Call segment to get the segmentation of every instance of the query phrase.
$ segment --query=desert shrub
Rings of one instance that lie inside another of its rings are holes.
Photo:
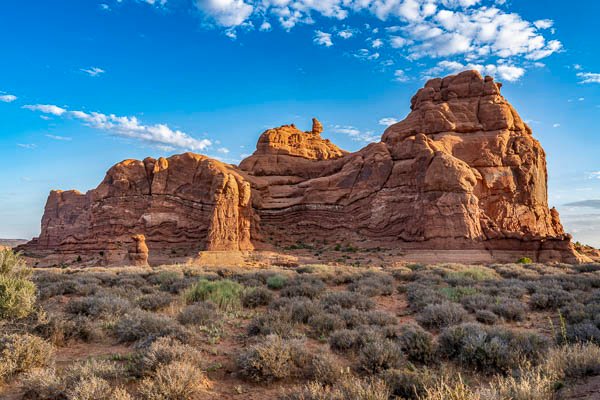
[[[199,367],[203,358],[201,352],[194,347],[183,343],[175,339],[163,337],[156,340],[149,345],[142,348],[136,353],[131,368],[134,375],[140,377],[152,374],[158,369],[160,365],[166,365],[175,362],[185,362]]]
[[[369,316],[370,312],[353,309],[341,309],[341,308],[337,311],[333,311],[336,313],[343,319],[348,329],[352,329],[364,325],[369,325],[373,320]],[[385,313],[385,315],[393,317],[394,323],[397,321],[393,315]],[[378,319],[380,317],[375,317]]]
[[[306,354],[303,346],[300,341],[286,340],[276,335],[271,335],[265,338],[265,341],[252,346],[240,353],[236,361],[237,367],[240,375],[245,379],[257,382],[267,382],[300,376],[304,371],[306,359]]]
[[[306,297],[312,299],[317,298],[325,289],[325,285],[322,280],[312,277],[300,276],[288,282],[288,284],[281,290],[280,295],[283,297]]]
[[[544,367],[549,374],[561,379],[567,378],[572,379],[576,379],[600,374],[600,347],[592,343],[578,344],[566,345],[551,349],[547,355]]]
[[[498,298],[495,303],[491,304],[491,310],[497,315],[503,318],[508,321],[521,321],[524,319],[527,309],[527,305],[518,300],[512,299],[502,298]]]
[[[0,274],[0,319],[24,318],[29,315],[33,311],[36,299],[36,286],[28,279]]]
[[[120,318],[113,327],[113,331],[116,337],[122,342],[131,342],[140,340],[155,339],[161,337],[173,337],[184,341],[189,338],[188,332],[174,320],[166,316],[140,310],[135,310]]]
[[[66,306],[65,311],[70,314],[94,317],[117,317],[124,314],[127,310],[131,308],[131,304],[125,299],[118,297],[112,297],[104,295],[94,295],[86,297],[73,299]]]
[[[415,282],[406,286],[406,294],[411,307],[415,311],[419,311],[430,305],[438,304],[447,302],[446,297],[441,292],[430,285],[422,282]]]
[[[460,285],[466,283],[478,282],[498,279],[499,275],[492,269],[486,267],[480,266],[474,266],[461,269],[460,271],[456,271],[448,273],[446,277],[446,281],[452,284],[456,285]]]
[[[517,264],[533,264],[533,260],[531,258],[527,257],[523,257],[517,260]]]
[[[266,283],[269,288],[274,290],[278,290],[283,288],[286,284],[287,283],[287,279],[285,276],[276,274],[267,278]]]
[[[323,384],[332,385],[342,379],[347,370],[342,367],[335,358],[328,353],[320,353],[322,354],[317,354],[312,357],[305,374],[306,378],[317,381]]]
[[[467,296],[471,296],[478,293],[478,291],[476,288],[465,286],[458,286],[454,287],[444,287],[439,289],[442,294],[449,300],[453,302],[460,302],[463,298]]]
[[[328,313],[322,313],[324,312],[311,316],[308,320],[308,325],[310,326],[315,337],[319,337],[328,336],[332,332],[347,327],[344,321],[339,315]]]
[[[412,370],[408,369],[400,370],[396,369],[386,371],[382,374],[382,378],[390,389],[392,395],[397,396],[401,399],[412,399],[416,400],[425,395],[427,388],[432,386],[436,383],[434,374],[429,370],[425,369],[421,370]]]
[[[468,385],[465,384],[460,376],[455,382],[449,382],[443,378],[434,385],[425,389],[425,394],[418,398],[421,400],[481,400],[480,395],[471,390]]]
[[[580,323],[587,319],[588,315],[586,307],[582,304],[577,302],[565,306],[560,309],[560,313],[565,319],[567,323],[573,324]]]
[[[572,294],[562,289],[552,288],[540,288],[531,296],[530,301],[532,308],[539,310],[558,309],[570,303],[575,301],[575,300]]]
[[[461,299],[461,303],[465,309],[471,312],[475,312],[481,310],[485,310],[489,308],[495,301],[494,297],[484,294],[474,294],[465,296]]]
[[[275,334],[281,337],[291,337],[297,324],[292,318],[292,315],[287,310],[275,311],[271,310],[263,314],[254,317],[249,324],[247,330],[248,334],[252,336],[263,335],[270,335]]]
[[[320,303],[326,310],[338,307],[345,309],[355,308],[356,309],[365,311],[370,310],[374,307],[373,301],[359,293],[343,291],[341,292],[329,292],[321,298]]]
[[[432,335],[419,326],[414,324],[406,324],[401,326],[400,332],[398,338],[398,343],[401,350],[411,361],[424,362],[428,362],[432,360],[435,352],[435,347]]]
[[[54,350],[53,346],[39,337],[27,334],[20,335],[18,334],[5,334],[0,336],[0,382],[21,373],[29,371],[35,368],[46,367],[52,364],[53,360]]]
[[[218,311],[215,305],[210,302],[197,302],[184,308],[177,317],[177,320],[184,325],[213,325],[218,319]]]
[[[82,377],[75,380],[73,376],[59,377],[53,369],[46,369],[38,368],[25,375],[21,385],[24,390],[24,399],[47,400],[67,399],[78,400],[131,400],[132,396],[124,389],[120,387],[113,387],[104,379],[94,375]]]
[[[242,296],[241,300],[244,307],[249,308],[256,308],[260,306],[266,306],[271,302],[273,298],[273,294],[267,289],[263,287],[257,287],[246,290]]]
[[[289,306],[289,311],[292,321],[300,323],[307,323],[311,316],[317,315],[323,312],[321,305],[317,302],[309,299],[295,298],[290,307]]]
[[[25,261],[19,253],[15,253],[10,249],[0,249],[0,275],[11,276],[24,279],[29,278],[32,274],[32,269],[28,267]]]
[[[457,324],[462,322],[467,318],[468,314],[464,308],[461,305],[453,303],[443,303],[441,304],[435,304],[425,307],[417,317],[417,321],[426,328],[433,329],[437,329]]]
[[[515,376],[497,376],[490,384],[489,390],[486,394],[486,399],[493,400],[503,400],[507,399],[514,400],[546,400],[554,398],[555,384],[553,377],[546,375],[540,368],[521,368]]]
[[[23,318],[29,315],[33,311],[36,299],[36,286],[30,279],[32,269],[28,267],[20,255],[15,253],[8,249],[0,250],[0,319],[4,319]]]
[[[346,400],[350,399],[355,400],[387,400],[390,395],[390,391],[385,382],[379,379],[371,378],[362,379],[348,374],[345,378],[330,386],[316,382],[312,382],[299,388],[288,391],[281,396],[278,400]]]
[[[359,369],[371,373],[378,373],[385,370],[392,369],[400,367],[404,360],[402,352],[399,346],[394,342],[388,339],[382,340],[372,340],[368,342],[360,349],[358,365]]]
[[[236,282],[230,280],[210,281],[202,279],[185,292],[184,297],[188,303],[192,303],[200,301],[211,301],[221,309],[226,311],[239,309],[241,305],[241,298],[243,291],[243,286]]]
[[[173,293],[177,293],[179,291],[174,289],[178,289],[180,282],[184,281],[185,277],[182,271],[162,271],[148,276],[146,279],[151,284],[159,286],[160,290]]]
[[[91,321],[89,317],[81,316],[68,317],[63,314],[58,314],[50,313],[46,318],[38,323],[33,329],[33,333],[49,341],[56,346],[63,346],[72,340],[81,340],[87,342],[99,338],[101,335],[99,328]]]
[[[196,398],[206,392],[211,386],[211,384],[204,372],[194,365],[184,361],[175,361],[168,364],[161,364],[157,369],[152,376],[143,379],[139,387],[139,391],[143,398],[149,400],[179,400]]]
[[[480,369],[485,372],[504,372],[509,371],[524,360],[535,362],[539,361],[539,357],[548,348],[548,341],[541,336],[531,333],[514,331],[492,327],[488,327],[474,323],[467,323],[450,327],[443,331],[438,340],[438,348],[441,354],[466,366]]]
[[[494,312],[487,310],[479,310],[475,312],[475,317],[478,322],[488,325],[493,325],[497,323],[499,318],[498,317]]]
[[[368,273],[357,281],[349,285],[348,288],[351,291],[360,293],[368,297],[380,296],[381,295],[390,296],[394,291],[394,279],[389,275],[382,273]]]
[[[361,339],[360,334],[358,330],[341,329],[332,333],[329,338],[329,344],[331,349],[342,353],[351,350],[356,350]]]
[[[150,293],[141,296],[136,299],[136,303],[142,310],[151,311],[157,311],[163,309],[167,307],[172,303],[172,298],[168,295],[163,294],[165,293]]]
[[[590,342],[600,344],[600,330],[594,323],[584,321],[584,322],[577,324],[573,324],[567,325],[565,332],[558,334],[557,340],[561,343],[567,342],[568,343],[583,343]]]
[[[361,312],[365,315],[368,325],[385,326],[396,325],[397,321],[396,317],[392,314],[388,312],[379,310],[373,310],[368,312]]]

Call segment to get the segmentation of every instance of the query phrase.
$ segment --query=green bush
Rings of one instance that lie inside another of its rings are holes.
[[[518,264],[532,264],[533,262],[533,260],[531,258],[527,257],[523,257],[518,260],[517,261]]]
[[[287,277],[280,275],[273,275],[273,276],[268,277],[266,282],[268,287],[271,289],[277,290],[282,288],[286,285],[287,281]]]
[[[0,250],[0,319],[4,319],[23,318],[27,316],[33,311],[36,299],[36,286],[30,279],[31,269],[27,267],[24,261],[19,254],[15,254],[10,250]]]
[[[432,360],[434,355],[435,349],[433,338],[431,334],[416,324],[406,324],[401,326],[398,342],[402,351],[405,353],[410,360],[420,362],[428,362]]]
[[[265,306],[269,304],[272,300],[273,296],[272,292],[267,289],[263,287],[257,287],[246,290],[243,294],[241,299],[243,307],[250,308],[256,308],[260,306]]]
[[[200,301],[211,301],[222,310],[229,311],[241,308],[241,298],[244,290],[243,286],[236,282],[229,280],[210,281],[202,279],[185,292],[184,296],[187,303],[192,303]]]

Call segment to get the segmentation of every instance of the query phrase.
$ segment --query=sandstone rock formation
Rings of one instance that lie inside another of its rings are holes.
[[[411,112],[405,120],[387,128],[380,143],[374,143],[355,153],[347,153],[321,137],[323,126],[315,119],[311,132],[302,132],[292,125],[268,130],[261,135],[255,153],[236,167],[190,153],[164,159],[128,160],[114,166],[99,187],[85,194],[74,192],[52,192],[47,203],[40,237],[23,248],[29,252],[73,254],[108,252],[107,262],[120,258],[121,249],[134,233],[144,233],[151,254],[190,254],[202,250],[248,250],[276,245],[283,246],[300,242],[320,246],[342,243],[362,248],[390,248],[436,250],[470,249],[494,252],[509,251],[520,252],[541,261],[576,261],[578,257],[560,223],[558,213],[547,206],[547,176],[544,150],[514,109],[500,94],[501,85],[475,71],[467,71],[456,75],[429,81],[411,100]]]
[[[132,238],[134,242],[133,246],[129,250],[129,260],[131,265],[138,266],[148,266],[148,258],[149,250],[146,244],[144,235],[133,235]]]

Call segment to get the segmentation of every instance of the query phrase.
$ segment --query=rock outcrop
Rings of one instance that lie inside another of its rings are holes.
[[[460,74],[430,81],[411,99],[411,112],[405,120],[389,127],[379,143],[374,143],[355,153],[348,153],[321,137],[323,126],[315,119],[311,132],[302,132],[292,125],[268,130],[260,136],[256,152],[236,167],[202,156],[188,153],[164,159],[128,160],[114,166],[98,188],[85,194],[74,192],[52,192],[47,203],[40,237],[23,248],[30,252],[76,254],[102,252],[109,255],[105,262],[120,258],[121,250],[134,234],[145,234],[152,259],[153,254],[192,254],[201,250],[248,250],[301,243],[319,246],[343,243],[362,248],[399,248],[403,249],[511,251],[526,253],[540,261],[577,261],[577,255],[562,227],[556,210],[548,208],[546,163],[543,149],[514,109],[500,94],[501,85],[475,71],[467,71]]]

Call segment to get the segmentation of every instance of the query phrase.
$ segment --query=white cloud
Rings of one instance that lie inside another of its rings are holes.
[[[393,36],[391,37],[390,38],[390,43],[393,48],[401,48],[405,46],[408,42],[405,38],[398,36]]]
[[[272,26],[268,21],[264,21],[260,26],[260,30],[264,32],[269,31],[272,29]]]
[[[37,148],[37,146],[36,144],[24,143],[18,143],[17,146],[25,149],[29,149],[29,150]]]
[[[215,20],[220,25],[226,27],[233,27],[241,25],[250,17],[254,10],[253,6],[241,0],[196,0],[197,7]]]
[[[371,143],[372,142],[379,142],[380,138],[374,132],[370,131],[363,132],[357,128],[352,126],[336,125],[332,129],[333,132],[346,135],[350,137],[351,139],[355,141]]]
[[[374,39],[373,41],[372,39],[371,46],[374,48],[379,48],[383,46],[383,41],[380,39]]]
[[[556,123],[554,125],[553,123],[553,128],[559,128],[561,125],[562,124]]]
[[[313,40],[316,44],[324,46],[329,47],[333,46],[332,38],[332,34],[328,33],[322,31],[319,30],[315,31],[315,36]]]
[[[534,22],[534,25],[539,29],[547,29],[551,28],[554,24],[553,20],[548,19],[544,19],[542,20],[538,20]]]
[[[576,70],[582,70],[583,67],[579,64],[574,64],[573,67]]]
[[[54,105],[40,104],[36,104],[38,105],[26,105],[22,107],[33,111],[38,111],[47,114],[51,114],[57,116],[61,116],[67,112],[67,110],[61,107]]]
[[[224,147],[220,147],[222,148],[218,148],[217,150],[219,153],[226,154],[230,153],[230,150]]]
[[[391,117],[385,117],[387,118],[383,118],[378,121],[379,125],[385,126],[389,126],[397,123],[399,120],[395,118]]]
[[[0,102],[10,103],[16,101],[17,99],[17,97],[13,95],[9,94],[2,94],[4,95],[0,95]]]
[[[455,73],[465,70],[476,70],[485,75],[497,76],[508,81],[516,81],[522,77],[525,73],[525,69],[509,64],[503,64],[497,65],[491,64],[483,65],[470,63],[466,65],[455,61],[441,61],[434,67],[425,72],[425,77],[428,78],[439,75],[446,72]]]
[[[56,135],[46,134],[45,136],[51,139],[59,141],[70,141],[73,139],[70,137],[60,136]]]
[[[101,68],[97,67],[92,67],[90,68],[82,68],[81,71],[89,75],[89,76],[96,77],[100,75],[105,73],[106,71]]]
[[[367,49],[359,49],[355,54],[354,52],[354,57],[365,60],[376,60],[380,58],[380,53],[376,52],[372,53]]]
[[[409,79],[403,70],[402,70],[399,69],[394,72],[394,80],[397,82],[407,82]]]
[[[600,73],[580,72],[581,73],[577,73],[577,77],[581,78],[580,79],[580,83],[586,84],[589,83],[600,83]]]
[[[344,39],[349,39],[353,37],[354,36],[354,32],[351,30],[348,29],[338,32],[338,36],[339,36]]]
[[[142,124],[136,117],[118,116],[114,114],[106,114],[95,112],[90,113],[82,111],[69,111],[64,108],[53,105],[26,105],[24,108],[58,116],[68,117],[81,122],[85,125],[95,129],[105,130],[116,136],[129,138],[141,141],[156,146],[176,148],[195,151],[204,150],[212,144],[209,139],[197,139],[184,132],[178,130],[174,130],[163,124],[146,125]]]

